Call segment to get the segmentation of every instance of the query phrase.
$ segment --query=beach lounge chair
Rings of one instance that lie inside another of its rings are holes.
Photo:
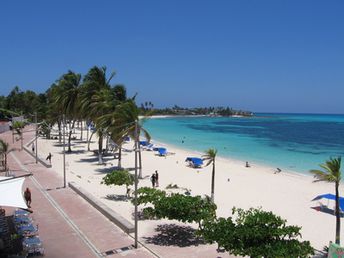
[[[166,156],[167,154],[167,149],[162,147],[158,148],[157,149],[159,156]]]
[[[200,168],[203,164],[203,159],[196,157],[187,157],[185,161],[188,162],[189,166],[195,168]]]

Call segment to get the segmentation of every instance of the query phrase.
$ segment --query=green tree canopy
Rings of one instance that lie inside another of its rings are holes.
[[[129,186],[134,184],[134,175],[130,174],[128,170],[116,170],[108,174],[104,177],[103,178],[101,183],[107,185],[115,185],[120,186],[124,185],[126,186],[127,194],[128,192]]]
[[[182,194],[174,193],[169,195],[164,191],[151,188],[146,187],[138,189],[138,205],[143,204],[150,204],[154,207],[148,207],[143,209],[144,214],[155,217],[160,219],[165,218],[172,220],[174,219],[183,222],[190,222],[188,223],[196,222],[200,226],[203,221],[215,218],[215,213],[217,206],[211,201],[209,197],[202,198],[201,196],[191,196]]]
[[[285,220],[271,212],[267,212],[260,209],[252,209],[246,210],[233,208],[233,215],[237,218],[233,221],[232,217],[226,218],[219,218],[213,221],[209,220],[204,223],[201,233],[205,240],[210,243],[216,242],[218,246],[235,255],[255,257],[307,257],[314,252],[308,241],[299,241],[297,238],[301,236],[300,231],[301,228],[297,226],[287,226]]]

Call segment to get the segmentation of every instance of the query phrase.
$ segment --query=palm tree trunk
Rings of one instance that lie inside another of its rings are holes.
[[[336,215],[336,238],[335,243],[339,245],[340,245],[340,218],[339,201],[339,182],[337,182],[335,183],[336,197]]]
[[[121,162],[122,148],[121,149],[122,145],[121,143],[119,146],[118,164],[118,168],[121,169],[122,165],[121,167]]]
[[[66,152],[71,152],[71,139],[72,131],[74,127],[75,123],[75,120],[73,120],[73,122],[69,129],[70,129],[69,133],[68,144],[68,151]]]
[[[99,164],[102,164],[103,162],[102,157],[103,141],[103,136],[101,132],[99,135],[98,146],[98,150]]]
[[[92,137],[94,134],[94,132],[92,132],[90,137],[88,141],[88,151],[90,151],[90,144]]]
[[[58,124],[59,138],[59,143],[61,144],[62,139],[61,126],[61,122],[62,121],[58,120]]]
[[[81,125],[80,129],[81,131],[80,138],[81,142],[83,138],[83,122],[81,119],[80,123]]]
[[[87,124],[87,120],[85,123],[86,127],[86,134],[87,132],[86,139],[86,143],[88,141],[89,137],[89,128]]]
[[[142,173],[142,159],[141,150],[141,146],[138,140],[138,148],[139,152],[138,150],[139,158],[139,179],[142,179],[143,178]]]
[[[212,161],[213,165],[212,174],[211,191],[211,199],[213,203],[214,201],[214,195],[215,179],[215,160]]]

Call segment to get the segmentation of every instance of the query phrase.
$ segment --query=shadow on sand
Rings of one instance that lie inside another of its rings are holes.
[[[189,226],[182,226],[174,224],[164,224],[162,225],[158,225],[155,231],[159,233],[151,237],[143,237],[146,243],[163,246],[170,246],[187,247],[192,245],[197,246],[201,244],[205,244],[205,242],[200,238],[196,236],[196,230]]]
[[[325,206],[316,206],[314,207],[310,207],[313,209],[317,211],[329,214],[333,216],[335,216],[335,212],[334,210],[329,208]],[[341,211],[340,216],[342,219],[344,216],[344,215]]]
[[[130,198],[129,198],[125,195],[109,194],[104,198],[108,200],[118,201],[122,201],[126,202],[130,201]]]

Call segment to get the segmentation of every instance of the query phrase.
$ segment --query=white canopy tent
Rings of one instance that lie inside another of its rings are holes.
[[[2,181],[1,180],[8,179],[8,177],[0,177],[0,202],[0,206],[7,206],[21,208],[26,209],[28,208],[24,199],[23,195],[23,191],[22,189],[25,178],[21,177],[22,178],[15,178],[10,180]]]

